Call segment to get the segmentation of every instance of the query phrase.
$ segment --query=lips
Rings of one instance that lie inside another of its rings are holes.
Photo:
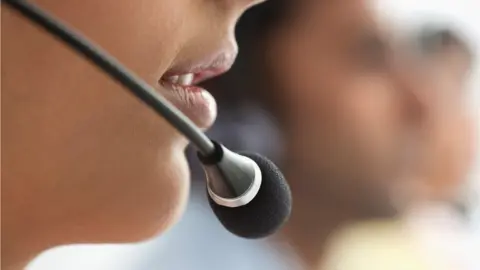
[[[174,81],[183,76],[187,76],[183,78],[189,78],[190,74],[193,75],[191,84],[197,84],[206,80],[214,77],[224,73],[230,69],[233,64],[236,57],[236,53],[224,53],[210,61],[200,61],[204,63],[178,66],[175,66],[170,69],[162,76],[161,80],[168,81]]]
[[[211,94],[206,90],[196,85],[197,84],[204,81],[219,75],[229,70],[233,63],[234,57],[226,57],[224,54],[207,64],[202,63],[195,65],[189,65],[172,68],[163,75],[159,82],[159,86],[161,86],[158,90],[161,94],[195,123],[200,129],[206,129],[212,125],[216,117],[217,109],[215,100]]]

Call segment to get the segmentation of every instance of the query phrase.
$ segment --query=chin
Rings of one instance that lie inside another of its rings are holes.
[[[185,211],[188,200],[190,187],[190,176],[188,166],[183,151],[177,151],[171,163],[164,167],[158,174],[158,178],[153,180],[157,180],[150,190],[145,190],[145,194],[150,194],[144,199],[148,199],[144,203],[144,208],[138,211],[143,212],[145,216],[138,216],[138,230],[130,231],[132,238],[129,240],[140,241],[154,237],[165,232],[178,222]],[[158,181],[159,177],[163,180]],[[137,211],[134,216],[138,213]]]
[[[86,227],[91,229],[83,233],[95,232],[89,236],[87,242],[104,243],[128,243],[144,241],[164,233],[180,219],[187,205],[190,183],[188,166],[182,151],[173,151],[172,155],[168,157],[165,155],[159,156],[159,165],[152,171],[139,175],[134,179],[128,178],[118,179],[118,185],[125,184],[124,186],[114,190],[97,204],[103,206],[86,219],[91,220]]]

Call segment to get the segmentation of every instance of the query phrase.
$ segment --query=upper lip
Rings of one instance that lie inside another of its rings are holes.
[[[232,66],[235,60],[237,54],[236,51],[228,53],[226,52],[220,54],[215,57],[192,64],[190,64],[175,66],[170,69],[162,76],[161,81],[173,76],[178,76],[188,74],[193,74],[194,76],[192,83],[192,85],[197,84],[204,81],[209,79],[220,75],[228,71]]]

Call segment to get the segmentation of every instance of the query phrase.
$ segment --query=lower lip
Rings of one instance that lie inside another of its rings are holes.
[[[212,125],[216,117],[217,108],[215,99],[213,97],[209,92],[202,88],[197,86],[184,86],[175,84],[165,81],[161,81],[159,84],[160,88],[159,91],[162,95],[195,123],[200,129],[207,129]]]

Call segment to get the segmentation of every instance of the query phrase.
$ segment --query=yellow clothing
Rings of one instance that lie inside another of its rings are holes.
[[[417,251],[411,236],[404,228],[403,224],[398,221],[380,221],[376,222],[366,223],[349,228],[340,233],[333,241],[331,247],[327,253],[326,262],[322,270],[430,270],[427,265],[422,255]]]

